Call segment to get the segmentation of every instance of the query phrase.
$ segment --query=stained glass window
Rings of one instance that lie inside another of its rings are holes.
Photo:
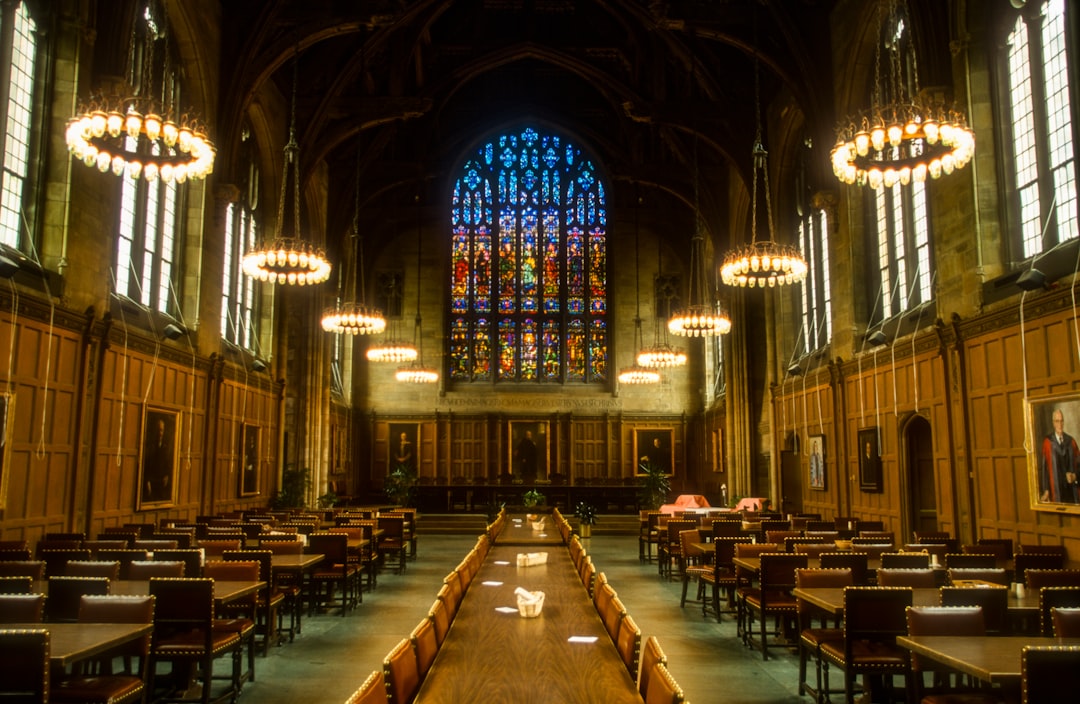
[[[526,128],[488,139],[467,159],[454,186],[451,207],[451,242],[449,377],[454,382],[602,383],[607,379],[608,311],[606,290],[607,250],[606,192],[592,161],[561,135]]]

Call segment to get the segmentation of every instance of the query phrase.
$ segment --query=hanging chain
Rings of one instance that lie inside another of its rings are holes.
[[[753,165],[752,212],[752,243],[756,243],[757,229],[757,192],[758,172],[761,172],[763,181],[766,206],[767,226],[770,240],[775,242],[775,234],[773,228],[773,223],[767,165],[767,151],[763,146],[760,87],[760,75],[759,60],[755,49],[754,70],[755,112],[756,127],[754,144],[752,149]]]
[[[300,190],[299,167],[299,149],[295,134],[299,55],[297,46],[297,54],[293,69],[293,87],[290,123],[289,141],[285,149],[289,151],[289,159],[293,164],[294,198],[294,227],[293,236],[299,240],[300,234]]]
[[[418,193],[415,197],[417,237],[416,241],[417,251],[416,271],[417,299],[416,309],[415,328],[414,334],[418,355],[417,361],[422,366],[423,362],[422,351],[422,321],[420,308],[421,302],[421,245],[422,243],[421,228],[420,197]]]
[[[365,291],[363,265],[364,261],[363,252],[363,244],[360,239],[359,234],[360,190],[361,162],[361,149],[358,143],[357,150],[354,197],[354,213],[352,224],[351,242],[352,246],[352,261],[357,272],[347,271],[346,276],[349,280],[346,283],[347,287],[351,283],[351,290],[346,291],[352,301],[360,302]],[[357,287],[358,283],[360,292],[358,296]]]

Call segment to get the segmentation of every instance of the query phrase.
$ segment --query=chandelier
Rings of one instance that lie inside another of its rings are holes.
[[[422,384],[438,382],[439,374],[435,369],[424,365],[422,350],[422,321],[420,309],[421,297],[421,248],[422,244],[419,203],[419,195],[416,199],[417,211],[417,264],[416,271],[417,299],[414,330],[414,336],[416,355],[414,361],[397,369],[395,376],[396,380],[400,382]]]
[[[852,117],[839,128],[837,142],[830,154],[834,173],[842,183],[890,188],[897,183],[924,182],[927,178],[936,179],[966,165],[974,154],[974,135],[961,112],[938,101],[924,100],[920,95],[915,49],[905,23],[911,21],[904,0],[881,0],[878,7],[878,29],[876,45],[875,84],[870,108]],[[887,75],[883,76],[881,49],[883,44],[888,45]],[[907,91],[908,81],[905,76],[906,58],[910,58],[912,94]]]
[[[325,281],[330,277],[331,267],[322,249],[306,241],[300,234],[300,202],[299,149],[295,136],[297,83],[298,79],[298,56],[294,60],[293,81],[289,138],[284,148],[284,167],[277,216],[278,236],[271,242],[261,243],[243,257],[242,268],[247,275],[264,282],[293,285],[319,284]],[[293,232],[289,235],[284,234],[284,215],[290,167],[292,172],[293,196]]]
[[[398,332],[399,323],[397,318],[391,318],[388,322],[389,338],[377,343],[373,343],[366,352],[367,359],[372,362],[386,362],[401,363],[414,361],[418,355],[416,347],[413,343],[400,339]]]
[[[367,306],[364,301],[364,268],[363,247],[359,235],[361,152],[358,146],[354,201],[354,214],[350,239],[351,249],[346,260],[344,275],[340,281],[339,297],[335,306],[324,311],[321,322],[323,329],[330,333],[367,334],[378,334],[385,330],[387,323],[381,311]],[[344,295],[351,297],[343,301]]]
[[[808,269],[806,261],[796,247],[775,242],[767,164],[767,154],[762,141],[762,124],[760,108],[759,72],[757,59],[755,55],[755,107],[756,131],[752,152],[752,171],[751,242],[727,253],[721,267],[721,279],[725,285],[741,287],[761,288],[798,283],[805,279]],[[758,184],[759,171],[763,180],[769,240],[757,241]]]
[[[179,83],[171,79],[172,65],[168,42],[170,30],[162,17],[156,23],[152,14],[157,8],[152,4],[147,10],[144,24],[137,24],[128,53],[141,61],[142,77],[129,76],[133,95],[128,97],[99,95],[93,96],[80,112],[68,120],[65,132],[67,149],[76,159],[101,172],[134,179],[144,178],[148,182],[183,183],[188,180],[203,179],[213,171],[215,149],[199,123],[185,114],[177,115],[174,108],[179,96]],[[164,60],[154,61],[155,45],[159,40],[164,43]],[[140,41],[134,37],[140,27],[146,32]]]

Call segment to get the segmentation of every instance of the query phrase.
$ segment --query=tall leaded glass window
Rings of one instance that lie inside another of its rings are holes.
[[[120,215],[117,233],[116,292],[154,310],[171,314],[170,303],[176,306],[174,282],[180,270],[178,261],[183,205],[182,191],[176,181],[137,179],[126,175],[121,178]],[[136,22],[133,65],[149,62],[138,80],[148,79],[151,86],[162,86],[172,97],[166,103],[179,104],[179,78],[174,68],[176,63],[168,53],[169,45],[164,13],[157,0],[147,0]],[[131,154],[136,150],[136,141],[127,137],[125,149]]]
[[[6,69],[6,101],[0,105],[0,137],[3,157],[0,187],[0,242],[18,249],[22,243],[21,235],[26,233],[23,220],[24,204],[28,195],[28,180],[30,176],[30,155],[33,115],[34,79],[37,54],[36,25],[30,15],[25,2],[3,3],[0,18],[0,47],[5,52],[0,58],[0,65]]]
[[[241,263],[244,253],[253,249],[258,241],[256,213],[258,205],[259,173],[253,157],[252,140],[248,131],[242,133],[243,153],[248,164],[245,176],[240,184],[239,201],[229,203],[226,209],[224,231],[221,334],[224,339],[247,350],[255,351],[257,334],[256,297],[255,279],[244,274]]]
[[[874,316],[879,319],[892,317],[932,299],[932,279],[929,224],[925,183],[912,181],[907,187],[897,183],[889,189],[882,185],[872,193],[877,262],[879,281],[880,317],[875,310]]]
[[[831,340],[832,333],[829,246],[829,229],[828,212],[821,208],[812,210],[798,220],[800,248],[809,266],[809,271],[802,283],[804,350],[807,354],[825,345]]]
[[[606,381],[608,352],[606,192],[593,162],[583,155],[580,148],[557,135],[526,128],[488,140],[464,164],[453,189],[451,219],[451,250],[449,376],[455,382],[595,383]]]
[[[1077,184],[1069,76],[1070,62],[1065,0],[1045,0],[1032,3],[1018,14],[1007,37],[1005,52],[1009,120],[1001,121],[1012,130],[1011,138],[1002,141],[1012,148],[1010,175],[1012,179],[1011,221],[1019,227],[1023,257],[1028,258],[1078,235]]]

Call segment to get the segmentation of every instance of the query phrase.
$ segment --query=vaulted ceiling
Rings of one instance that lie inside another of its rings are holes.
[[[733,172],[748,189],[755,124],[755,59],[763,105],[778,99],[795,112],[804,132],[831,146],[833,123],[829,13],[836,0],[351,0],[221,0],[223,32],[219,174],[236,167],[236,134],[247,113],[272,84],[284,107],[290,101],[295,66],[299,76],[296,122],[304,175],[320,160],[327,163],[332,206],[327,226],[329,250],[351,222],[357,148],[362,152],[363,219],[377,236],[392,237],[418,194],[431,205],[446,197],[456,164],[490,130],[533,121],[562,130],[592,151],[607,175],[615,204],[631,204],[640,193],[650,212],[668,217],[675,237],[692,234],[696,171],[701,212],[707,223],[727,223]],[[828,170],[826,146],[815,169]]]

